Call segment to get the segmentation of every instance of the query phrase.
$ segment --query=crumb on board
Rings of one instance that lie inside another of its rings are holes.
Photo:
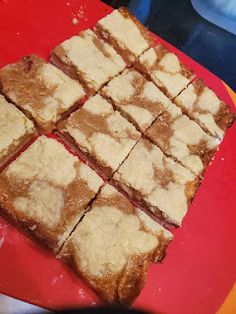
[[[80,4],[79,10],[78,8],[77,12],[73,13],[70,14],[73,16],[72,20],[72,24],[75,25],[77,25],[79,21],[79,19],[82,19],[86,21],[88,20],[85,15],[85,11],[84,10],[85,6],[81,5]]]
[[[78,20],[77,18],[73,17],[72,19],[72,23],[73,25],[77,25],[79,21]]]

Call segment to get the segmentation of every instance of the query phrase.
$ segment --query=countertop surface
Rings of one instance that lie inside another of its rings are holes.
[[[115,8],[122,6],[128,7],[134,15],[152,31],[194,59],[227,83],[235,92],[236,89],[236,76],[235,72],[236,66],[236,36],[209,22],[200,16],[193,8],[190,0],[113,0],[104,0],[104,2]]]

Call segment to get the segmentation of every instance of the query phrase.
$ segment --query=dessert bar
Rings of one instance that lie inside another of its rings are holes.
[[[51,62],[57,66],[70,76],[75,79],[79,80],[85,88],[87,94],[92,95],[96,93],[102,86],[115,76],[124,70],[125,66],[126,66],[123,60],[111,46],[100,39],[97,36],[92,30],[81,31],[80,36],[74,36],[55,47],[52,52],[51,57]]]
[[[132,148],[141,136],[134,126],[121,116],[119,112],[113,109],[112,105],[99,95],[95,95],[87,100],[82,108],[71,114],[69,118],[59,124],[59,129],[68,143],[75,147],[78,154],[83,156],[87,156],[90,161],[96,168],[98,167],[105,176],[110,177],[112,174],[126,158]]]
[[[219,140],[210,136],[205,132],[202,129],[199,125],[185,115],[174,116],[169,112],[167,111],[158,117],[149,129],[145,132],[145,136],[151,140],[155,144],[160,147],[163,152],[168,155],[173,157],[195,174],[200,176],[206,168],[218,147],[220,142]]]
[[[172,224],[181,225],[183,219],[187,212],[189,204],[194,196],[199,184],[199,179],[193,175],[190,171],[172,159],[165,156],[159,148],[147,140],[141,139],[136,145],[131,152],[128,157],[118,170],[113,177],[114,183],[124,190],[131,198],[138,201],[140,205],[150,210],[161,219]]]
[[[144,132],[164,110],[175,107],[173,110],[181,113],[180,109],[172,104],[170,100],[155,85],[134,69],[126,69],[123,73],[112,80],[100,92],[107,98],[111,100],[113,104],[128,120],[134,124],[139,131]]]
[[[148,50],[141,55],[138,60],[135,64],[135,67],[150,78],[166,95],[172,99],[178,95],[191,81],[194,77],[193,73],[182,64],[177,55],[168,50],[163,44],[159,44],[156,46]]]
[[[167,245],[172,238],[172,234],[157,223],[144,213],[135,207],[122,195],[112,187],[107,184],[101,191],[82,220],[65,244],[61,253],[61,255],[69,261],[77,272],[84,277],[86,281],[90,284],[104,301],[111,303],[130,304],[140,292],[145,282],[148,266],[150,262],[158,262],[162,257]]]
[[[81,85],[67,76],[61,71],[52,65],[46,62],[37,56],[32,55],[23,58],[16,63],[7,65],[0,70],[0,80],[2,91],[8,99],[10,99],[14,104],[25,112],[35,123],[41,130],[49,132],[53,129],[56,122],[62,117],[64,113],[73,108],[85,95],[84,91]]]
[[[33,123],[20,111],[12,104],[6,101],[6,99],[0,94],[0,170],[4,164],[12,158],[14,154],[16,154],[23,146],[29,142],[30,138],[36,135],[36,132]]]
[[[181,107],[182,111],[189,115],[193,119],[199,123],[208,133],[222,140],[227,129],[231,126],[235,119],[235,113],[231,112],[229,107],[209,88],[204,84],[202,80],[197,79],[184,90],[175,100],[176,104]]]
[[[144,27],[128,10],[123,7],[121,7],[105,17],[99,20],[96,25],[95,30],[102,38],[111,44],[124,59],[128,65],[132,65],[135,61],[138,56],[139,56],[152,45],[153,41],[153,37],[150,33],[149,30]]]
[[[25,227],[31,234],[40,240],[55,252],[57,252],[78,222],[82,216],[88,204],[94,197],[103,183],[102,179],[91,169],[76,157],[68,152],[63,145],[56,140],[45,136],[41,136],[0,174],[0,209],[3,215]]]

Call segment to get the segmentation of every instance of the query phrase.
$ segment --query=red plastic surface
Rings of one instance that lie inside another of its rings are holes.
[[[146,287],[133,305],[150,310],[154,313],[183,314],[208,314],[215,313],[222,303],[236,279],[236,230],[235,226],[236,218],[236,123],[228,132],[214,160],[207,170],[202,184],[190,208],[182,228],[174,231],[175,238],[168,248],[167,255],[162,264],[150,266]],[[49,308],[64,307],[74,305],[79,306],[95,304],[99,302],[94,292],[90,289],[63,264],[7,223],[4,219],[0,219],[0,292]],[[93,26],[97,20],[113,10],[100,1],[58,0],[42,0],[38,1],[26,0],[0,0],[0,66],[15,61],[24,55],[34,53],[48,59],[49,52],[55,45],[83,29]],[[216,91],[219,96],[235,110],[234,104],[221,80],[185,55],[169,45],[181,58],[185,64],[194,70],[198,77],[203,78],[208,85]],[[78,25],[73,26],[71,21],[74,16],[79,20]],[[165,42],[157,36],[157,41]]]

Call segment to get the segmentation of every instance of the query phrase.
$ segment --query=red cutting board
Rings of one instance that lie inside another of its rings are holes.
[[[174,231],[175,238],[168,248],[167,255],[162,264],[154,265],[150,267],[146,286],[134,304],[135,307],[147,309],[154,313],[179,314],[211,314],[217,311],[236,280],[236,204],[235,200],[236,190],[236,123],[228,132],[214,160],[205,173],[204,179],[190,208],[182,228]],[[0,218],[0,292],[48,308],[64,307],[74,305],[79,306],[95,304],[99,302],[95,294],[61,262],[57,260],[19,232],[4,220]],[[111,12],[111,8],[99,1],[59,0],[0,0],[0,66],[15,61],[24,55],[34,53],[48,59],[49,52],[55,45],[83,29],[93,26],[98,19]],[[169,45],[171,49],[177,53],[185,64],[194,70],[198,77],[203,78],[208,85],[236,112],[234,104],[235,95],[221,80],[176,49]],[[77,17],[79,22],[76,26],[72,26],[72,17]],[[157,41],[165,42],[157,36]]]

